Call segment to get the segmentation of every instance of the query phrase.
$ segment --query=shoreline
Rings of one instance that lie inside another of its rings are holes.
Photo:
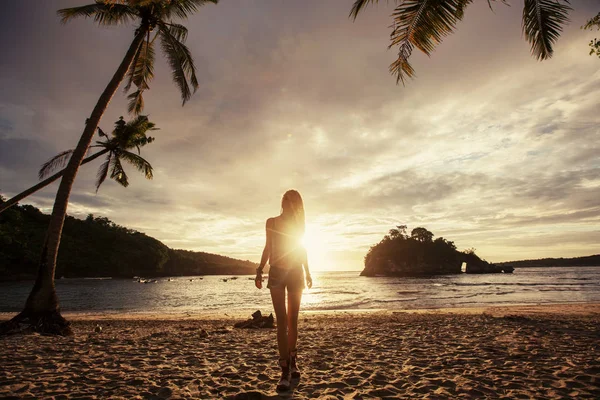
[[[580,315],[591,315],[600,314],[600,302],[567,302],[562,303],[517,304],[470,307],[453,307],[410,309],[348,309],[326,310],[300,310],[300,317],[330,316],[351,314],[356,316],[385,315],[392,315],[400,313],[409,314],[467,314],[480,315],[484,314],[500,316],[512,313],[525,314],[557,314]],[[246,319],[250,317],[251,312],[230,310],[225,312],[217,311],[160,313],[143,311],[139,312],[65,312],[61,313],[66,319],[76,321],[84,321],[96,319],[105,320],[218,320]],[[19,312],[0,312],[0,321],[8,320]],[[262,311],[267,315],[271,312]]]

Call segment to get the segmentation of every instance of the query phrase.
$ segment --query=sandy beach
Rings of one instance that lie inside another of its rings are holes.
[[[186,398],[216,399],[328,398],[334,399],[385,398],[500,398],[513,399],[600,398],[600,304],[522,306],[449,310],[301,313],[300,324],[299,360],[303,375],[290,392],[276,393],[275,388],[278,372],[274,329],[233,329],[233,323],[245,319],[240,316],[190,315],[66,315],[73,325],[75,337],[51,337],[32,334],[0,338],[0,397],[5,398],[149,399]]]

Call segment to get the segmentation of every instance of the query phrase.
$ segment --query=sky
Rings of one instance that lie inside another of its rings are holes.
[[[187,44],[196,62],[200,88],[184,107],[161,52],[157,56],[155,76],[145,97],[145,113],[157,126],[156,141],[142,149],[142,154],[154,167],[154,180],[148,181],[129,167],[130,185],[127,189],[108,179],[96,194],[94,184],[99,161],[82,166],[73,189],[68,213],[80,219],[91,213],[155,237],[170,247],[215,253],[258,262],[265,240],[265,219],[279,214],[282,193],[294,187],[304,198],[307,222],[306,242],[313,270],[361,270],[366,252],[394,226],[423,227],[455,243],[459,250],[475,247],[477,254],[491,262],[549,257],[574,257],[600,253],[600,59],[588,55],[588,42],[599,33],[579,29],[600,10],[596,0],[574,0],[571,21],[559,39],[552,59],[540,62],[533,58],[521,31],[522,1],[510,0],[510,6],[495,3],[491,12],[485,0],[469,6],[455,33],[445,39],[430,58],[415,50],[411,60],[417,76],[402,87],[387,71],[396,54],[388,47],[393,1],[369,7],[355,22],[348,17],[353,0],[306,1],[258,0],[221,0],[218,5],[207,5],[184,23],[189,29]],[[55,10],[87,3],[78,1],[23,1],[6,3],[0,18],[0,194],[9,198],[36,183],[39,166],[58,152],[76,146],[85,121],[133,39],[134,26],[98,27],[89,19],[61,25]],[[99,125],[108,132],[120,115],[127,117],[125,95],[119,89]],[[58,183],[53,184],[23,201],[50,213]]]

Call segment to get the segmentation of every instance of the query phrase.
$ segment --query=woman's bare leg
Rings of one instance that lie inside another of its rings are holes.
[[[302,290],[295,291],[288,291],[288,301],[287,314],[288,328],[287,343],[289,351],[293,351],[296,349],[298,334],[298,320],[300,305],[301,304]]]
[[[271,288],[270,291],[273,305],[276,316],[277,328],[277,340],[280,359],[289,359],[287,319],[285,295],[285,288]]]

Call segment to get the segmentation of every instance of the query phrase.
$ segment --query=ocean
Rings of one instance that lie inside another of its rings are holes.
[[[313,288],[305,290],[302,301],[302,310],[366,310],[389,309],[418,309],[584,302],[600,302],[600,267],[562,267],[558,268],[517,268],[513,274],[452,275],[423,278],[379,277],[372,278],[360,277],[358,271],[344,272],[313,272]],[[200,277],[184,277],[160,278],[154,283],[142,283],[128,279],[58,279],[56,285],[62,311],[81,313],[127,313],[190,314],[206,312],[215,313],[251,313],[259,308],[264,313],[273,312],[268,289],[256,290],[252,276],[204,276]],[[34,282],[0,282],[0,312],[17,312],[21,310]]]

